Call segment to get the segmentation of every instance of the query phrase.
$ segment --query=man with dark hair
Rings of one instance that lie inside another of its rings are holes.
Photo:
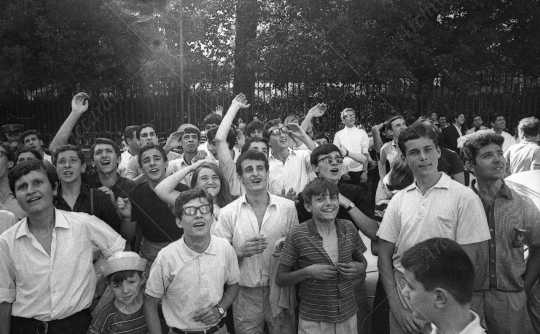
[[[127,150],[122,153],[120,158],[120,162],[118,166],[118,171],[123,178],[126,172],[127,166],[131,157],[139,155],[140,149],[140,143],[137,137],[137,133],[138,125],[132,125],[127,127],[124,131],[123,138],[127,145]]]
[[[148,273],[152,264],[160,250],[174,241],[178,240],[182,235],[182,230],[176,225],[175,218],[171,210],[166,203],[160,200],[154,190],[161,181],[166,178],[167,162],[167,156],[162,147],[155,145],[147,145],[142,148],[138,157],[138,161],[147,181],[138,185],[129,191],[126,199],[122,198],[118,199],[118,206],[119,210],[126,220],[126,228],[127,234],[126,239],[130,242],[135,236],[137,228],[139,225],[143,238],[140,247],[140,255],[144,258],[148,260],[145,272]],[[180,183],[175,189],[180,192],[189,190],[189,187]]]
[[[158,304],[161,298],[166,324],[175,333],[222,333],[227,332],[224,322],[226,311],[237,297],[239,290],[239,272],[238,261],[234,249],[226,240],[211,235],[213,204],[212,196],[203,190],[195,188],[180,194],[176,200],[174,209],[178,222],[178,227],[184,230],[183,237],[162,249],[151,269],[146,288],[145,310],[146,310],[149,334],[161,334],[162,330],[157,311]]]
[[[246,129],[247,132],[247,136],[251,138],[256,137],[263,138],[263,133],[264,123],[258,120],[254,120],[248,124]]]
[[[458,138],[462,137],[465,133],[465,129],[464,125],[465,121],[465,115],[461,113],[452,117],[453,123],[447,127],[443,131],[442,129],[440,144],[441,146],[449,149],[459,154],[458,143]]]
[[[509,148],[517,142],[514,137],[504,130],[506,129],[506,123],[505,116],[499,113],[495,113],[491,118],[491,122],[492,128],[490,131],[500,135],[504,138],[503,149],[504,152],[508,151]]]
[[[14,214],[17,220],[20,220],[26,217],[26,213],[19,205],[15,197],[14,192],[10,189],[8,179],[8,173],[11,168],[15,165],[15,159],[12,147],[7,143],[2,143],[0,146],[0,210],[5,210],[10,212]]]
[[[432,323],[430,333],[447,333],[484,334],[485,330],[481,326],[479,316],[471,310],[471,304],[475,275],[475,268],[467,254],[455,241],[445,238],[433,238],[416,244],[403,254],[401,262],[404,269],[407,283],[404,290],[404,296],[413,306],[413,314],[418,318]]]
[[[57,209],[53,205],[54,194],[58,185],[56,172],[53,165],[43,161],[29,161],[16,166],[9,172],[9,184],[19,203],[28,216],[0,236],[0,333],[31,333],[86,334],[91,321],[91,316],[88,308],[93,300],[96,283],[96,277],[92,263],[94,248],[101,250],[106,258],[125,249],[125,240],[104,222],[85,213],[69,212]]]
[[[380,158],[378,162],[378,166],[379,176],[381,180],[385,177],[387,173],[394,167],[394,165],[402,159],[402,154],[397,144],[400,132],[407,127],[404,119],[400,116],[395,116],[386,121],[389,131],[393,138],[393,140],[384,144],[383,145],[380,150]],[[387,171],[387,161],[389,164],[389,168]]]
[[[314,141],[320,146],[326,144],[327,144],[330,142],[328,136],[324,133],[319,133],[314,136]]]
[[[22,143],[20,141],[20,136],[24,127],[20,124],[6,124],[1,127],[5,135],[7,142],[13,150],[18,150],[18,149],[23,147]]]
[[[266,138],[258,137],[251,137],[246,140],[245,144],[242,148],[241,150],[241,154],[242,154],[249,150],[255,150],[260,152],[264,154],[268,157],[268,155],[270,150],[270,146],[268,141]]]
[[[24,147],[24,148],[18,151],[17,153],[16,164],[21,163],[30,160],[44,160],[42,155],[35,149],[28,147]]]
[[[502,146],[504,140],[502,136],[491,132],[484,131],[470,135],[463,145],[462,152],[466,168],[476,176],[470,186],[481,200],[486,213],[491,239],[480,244],[477,251],[476,262],[477,276],[472,307],[485,321],[489,333],[524,333],[527,296],[540,274],[540,213],[531,199],[518,193],[507,186],[503,180],[505,173],[505,162]],[[525,263],[525,244],[529,246],[529,256]]]
[[[443,237],[452,239],[460,244],[474,263],[478,243],[490,239],[489,230],[485,224],[486,218],[481,202],[472,190],[453,180],[447,175],[438,171],[437,167],[440,154],[436,133],[431,127],[421,123],[416,123],[401,132],[398,142],[405,161],[412,171],[416,181],[393,196],[386,210],[377,235],[380,237],[380,248],[378,257],[379,271],[384,278],[383,283],[390,305],[390,329],[392,333],[420,332],[424,326],[424,322],[413,315],[412,308],[402,294],[406,281],[400,260],[404,252],[417,243],[433,237]]]
[[[298,224],[298,220],[294,202],[271,194],[267,190],[269,167],[268,160],[264,154],[253,150],[249,150],[237,159],[237,172],[245,188],[245,194],[225,207],[221,209],[217,225],[214,234],[227,240],[233,245],[240,263],[240,293],[233,306],[234,321],[236,333],[261,333],[265,323],[268,325],[270,333],[274,334],[281,333],[285,334],[295,332],[294,304],[283,308],[276,298],[280,295],[279,291],[274,293],[273,289],[278,287],[272,285],[275,265],[276,267],[278,258],[272,256],[273,252],[273,246],[277,240],[285,237],[290,229]],[[294,286],[292,291],[286,290],[294,296]]]
[[[475,132],[480,130],[480,125],[481,127],[483,123],[482,116],[478,114],[476,114],[472,116],[472,123],[473,127],[466,131],[466,133],[467,135]]]
[[[37,150],[42,156],[45,161],[52,163],[51,156],[47,154],[43,151],[43,142],[41,134],[36,130],[28,130],[23,133],[20,137],[20,142],[26,147],[32,148]]]
[[[511,174],[532,170],[536,170],[540,169],[540,146],[537,144],[540,139],[540,120],[534,117],[529,117],[521,120],[518,127],[519,138],[520,142],[512,146],[505,152],[505,156],[507,164],[507,168]]]
[[[439,122],[439,127],[441,131],[449,125],[447,122],[447,118],[446,115],[440,115],[438,120]]]

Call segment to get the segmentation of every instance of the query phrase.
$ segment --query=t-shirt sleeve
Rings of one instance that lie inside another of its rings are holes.
[[[231,245],[227,245],[227,260],[228,276],[226,282],[226,284],[230,285],[235,284],[239,282],[240,274],[238,260],[236,253],[234,249]]]
[[[401,228],[401,224],[399,215],[400,195],[399,193],[394,196],[388,205],[384,214],[384,216],[379,228],[377,235],[379,238],[395,244],[398,240]]]
[[[338,131],[334,136],[333,143],[335,145],[339,148],[340,146],[340,135]]]
[[[361,148],[362,152],[360,153],[365,154],[369,152],[369,138],[367,132],[364,130],[360,130],[362,131]]]
[[[540,170],[540,148],[537,148],[534,152],[532,157],[531,162],[530,170]]]
[[[297,262],[299,255],[299,251],[298,246],[295,239],[295,231],[293,228],[287,236],[279,258],[279,263],[291,267]]]
[[[362,262],[365,260],[363,254],[367,249],[361,238],[354,228],[350,227],[355,231],[353,240],[354,244],[354,247],[352,257],[353,261]]]
[[[480,199],[471,189],[466,188],[464,193],[460,196],[461,198],[458,205],[458,211],[456,237],[456,242],[461,245],[465,245],[488,240],[491,238],[484,209]]]
[[[111,304],[108,304],[100,311],[92,321],[87,333],[88,334],[109,334],[109,319],[112,319],[111,314],[112,316],[112,312]],[[114,299],[113,301],[110,303],[114,303]]]
[[[155,298],[161,298],[167,289],[171,282],[169,268],[165,262],[166,258],[163,252],[160,252],[151,267],[148,280],[146,284],[145,293]]]

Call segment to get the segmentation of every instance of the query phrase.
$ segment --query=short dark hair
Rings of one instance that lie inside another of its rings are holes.
[[[210,213],[213,213],[213,198],[209,193],[202,189],[194,188],[189,190],[181,192],[178,196],[175,201],[174,209],[174,213],[177,218],[181,220],[182,218],[183,208],[186,203],[194,199],[199,198],[205,198],[207,201],[211,209]]]
[[[441,120],[439,119],[444,117],[446,120],[447,116],[446,114],[441,114],[443,115],[438,115],[438,119]]]
[[[436,132],[429,126],[419,122],[416,122],[411,125],[400,133],[398,141],[398,145],[402,153],[406,156],[407,154],[405,147],[405,143],[411,140],[422,138],[427,138],[432,140],[436,148],[438,148],[438,141]]]
[[[533,137],[537,136],[540,132],[540,120],[539,120],[535,117],[526,117],[528,118],[523,118],[519,123],[518,129],[523,132],[524,135],[528,137]]]
[[[17,160],[18,162],[19,157],[22,153],[26,153],[29,152],[36,157],[37,160],[43,160],[43,156],[40,153],[40,152],[33,148],[29,147],[25,147],[21,149],[17,152],[16,162]]]
[[[155,128],[153,124],[149,123],[145,123],[137,127],[136,133],[137,139],[139,139],[140,141],[141,131],[145,128],[149,127],[152,128],[155,132]]]
[[[448,291],[458,303],[462,305],[470,303],[472,299],[475,277],[475,269],[472,262],[467,254],[458,243],[450,239],[444,238],[432,238],[419,243],[404,252],[401,258],[401,265],[408,271],[412,273],[417,281],[423,285],[426,291],[432,291],[437,288],[442,288]]]
[[[411,185],[414,181],[414,176],[410,168],[407,163],[400,159],[394,166],[389,173],[387,187],[388,191],[401,190]]]
[[[200,133],[199,129],[198,129],[194,126],[187,126],[181,131],[184,131],[184,134],[190,134],[188,133],[196,134],[198,138],[199,141],[200,139]]]
[[[482,131],[480,132],[476,132],[467,136],[462,148],[461,149],[461,156],[464,162],[468,161],[476,165],[476,157],[478,150],[492,143],[502,147],[505,138],[500,135],[493,132]]]
[[[264,125],[263,130],[263,137],[269,140],[270,136],[269,128],[276,127],[280,124],[284,124],[278,119],[274,119],[269,121]]]
[[[271,149],[270,148],[269,144],[268,139],[264,138],[256,137],[252,138],[250,138],[246,139],[245,144],[242,146],[241,153],[242,154],[246,152],[250,149],[250,145],[253,143],[258,142],[262,142],[267,146],[267,150]]]
[[[2,147],[4,149],[6,156],[8,159],[8,161],[16,162],[15,157],[14,151],[10,144],[6,142],[2,143],[1,142],[0,147]]]
[[[491,117],[491,122],[494,123],[495,123],[498,118],[500,117],[504,117],[506,121],[506,119],[505,114],[500,112],[496,112],[498,113],[494,113]]]
[[[139,166],[143,167],[142,166],[142,157],[143,153],[147,151],[147,150],[154,149],[158,150],[162,156],[162,157],[164,160],[164,162],[167,162],[167,155],[164,150],[160,145],[156,145],[153,144],[145,146],[143,148],[142,147],[138,156],[138,160]]]
[[[315,135],[313,140],[324,139],[326,139],[329,144],[330,142],[329,137],[324,133],[319,133]]]
[[[45,173],[54,190],[55,186],[59,181],[56,170],[54,166],[48,162],[41,160],[31,160],[18,164],[9,171],[8,176],[8,181],[11,192],[15,195],[15,183],[23,176],[28,174],[33,171],[41,171]]]
[[[310,163],[313,165],[317,165],[320,156],[332,153],[333,152],[338,152],[341,157],[342,157],[342,155],[340,149],[335,145],[330,143],[326,143],[328,144],[321,145],[317,147],[311,152],[310,157]]]
[[[270,170],[269,169],[269,163],[267,158],[262,152],[251,150],[247,150],[246,152],[241,154],[238,159],[236,163],[236,170],[238,174],[238,175],[242,176],[243,174],[242,166],[241,165],[244,160],[252,160],[263,161],[266,171]]]
[[[82,164],[86,163],[86,157],[84,153],[80,147],[74,145],[68,144],[60,147],[54,151],[53,158],[53,162],[56,167],[57,163],[57,162],[59,154],[63,152],[70,151],[75,151]]]
[[[393,130],[392,127],[392,122],[396,121],[394,120],[403,119],[404,121],[403,117],[398,115],[399,116],[394,116],[388,119],[385,123],[389,130]]]
[[[264,128],[264,123],[260,121],[256,120],[254,120],[248,124],[246,129],[247,133],[248,137],[249,136],[251,132],[258,129],[263,130]]]
[[[324,194],[328,193],[332,196],[339,196],[339,190],[336,184],[328,180],[321,178],[315,178],[315,179],[305,186],[306,187],[302,190],[302,194],[304,198],[305,203],[311,204],[313,196],[326,195]]]
[[[106,277],[107,281],[109,284],[114,283],[112,284],[117,284],[121,283],[126,280],[133,277],[133,276],[138,275],[142,280],[142,276],[143,272],[135,270],[123,270],[125,271],[120,271],[112,273]]]
[[[234,132],[234,130],[230,129],[227,135],[227,136],[226,140],[230,151],[233,149],[236,142],[236,135]],[[218,130],[218,128],[213,128],[207,132],[207,140],[210,142],[214,140]]]
[[[132,126],[127,126],[124,131],[123,136],[123,137],[127,144],[127,141],[129,139],[133,139],[133,134],[137,135],[138,125],[130,125]]]
[[[20,135],[19,140],[22,143],[24,143],[24,139],[28,136],[32,135],[36,135],[39,140],[42,140],[42,136],[39,131],[35,130],[28,130],[26,131]]]
[[[211,113],[206,116],[203,121],[204,126],[208,125],[209,124],[216,124],[220,125],[222,121],[223,117],[216,113]]]
[[[121,152],[119,147],[117,143],[110,139],[106,138],[97,138],[94,143],[91,147],[90,152],[90,157],[93,161],[95,152],[95,147],[99,144],[104,144],[111,145],[113,148],[118,158],[121,156]]]
[[[475,114],[473,115],[472,115],[471,119],[474,120],[474,118],[479,117],[482,119],[482,116],[479,114]]]

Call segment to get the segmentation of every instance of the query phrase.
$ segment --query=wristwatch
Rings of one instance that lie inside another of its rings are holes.
[[[220,318],[220,319],[224,317],[225,315],[225,309],[218,305],[215,306],[215,307],[218,311]]]
[[[348,211],[349,211],[356,207],[354,203],[352,202],[350,202],[349,206],[345,209]]]

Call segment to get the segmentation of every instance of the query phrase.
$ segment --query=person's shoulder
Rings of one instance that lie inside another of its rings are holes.
[[[347,232],[352,232],[357,235],[358,233],[358,231],[353,222],[347,219],[339,219],[339,220],[343,225],[346,229]]]
[[[143,193],[147,190],[148,186],[147,187],[147,182],[142,182],[131,189],[128,193],[128,195],[136,195],[142,193]]]
[[[311,219],[307,221],[306,221],[291,228],[291,229],[288,234],[288,237],[294,238],[303,236],[307,236],[309,232],[309,226],[308,222],[312,221],[311,220]]]
[[[5,241],[14,240],[23,223],[25,223],[27,219],[28,218],[24,218],[12,226],[7,229],[2,233],[0,233],[0,241]]]
[[[113,299],[107,304],[97,313],[92,321],[92,326],[96,328],[96,325],[102,325],[108,321],[112,321],[111,316],[114,316],[118,311],[118,310],[114,304],[115,300],[116,299]]]
[[[244,196],[241,196],[239,197],[228,204],[222,208],[221,207],[220,213],[220,217],[224,215],[228,215],[233,214],[242,203],[244,200]]]

